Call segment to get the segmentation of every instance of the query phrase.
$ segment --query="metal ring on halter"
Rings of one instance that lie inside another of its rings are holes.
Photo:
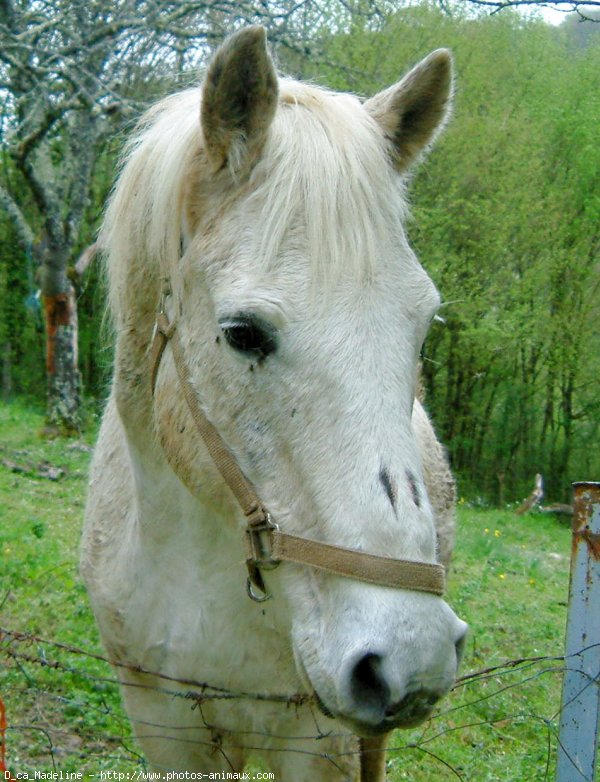
[[[265,602],[272,598],[272,594],[270,592],[266,591],[261,595],[255,592],[253,588],[253,584],[250,578],[251,577],[247,577],[246,584],[246,590],[249,597],[254,601],[258,603]]]

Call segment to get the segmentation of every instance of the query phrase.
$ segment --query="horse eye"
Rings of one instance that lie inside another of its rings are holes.
[[[237,316],[221,320],[219,324],[229,346],[239,352],[248,354],[254,357],[263,358],[274,352],[277,346],[275,335],[276,331],[274,327],[252,314],[242,314]]]

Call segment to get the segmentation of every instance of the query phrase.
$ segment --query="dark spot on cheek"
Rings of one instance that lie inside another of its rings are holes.
[[[414,502],[417,507],[421,507],[421,500],[418,485],[416,479],[412,473],[407,469],[406,475],[411,491],[412,497]]]
[[[220,336],[217,336],[215,342],[217,343],[215,344],[220,344]]]
[[[383,486],[387,496],[393,509],[396,510],[397,492],[397,485],[386,468],[382,468],[379,474],[379,479]]]

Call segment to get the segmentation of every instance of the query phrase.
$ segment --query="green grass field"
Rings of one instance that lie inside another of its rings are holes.
[[[73,441],[40,439],[43,416],[16,403],[0,405],[0,624],[0,695],[7,709],[6,758],[11,772],[57,771],[96,774],[102,770],[134,773],[143,766],[121,706],[113,671],[107,663],[56,645],[74,646],[99,655],[103,654],[84,589],[77,573],[78,548],[92,435]],[[564,521],[545,515],[517,516],[509,510],[476,509],[461,499],[459,506],[459,537],[450,579],[449,602],[471,627],[462,674],[477,672],[512,661],[527,660],[460,682],[430,721],[416,730],[394,734],[389,760],[389,781],[433,782],[460,779],[470,782],[539,782],[553,779],[562,664],[563,640],[568,592],[570,528]],[[37,637],[16,639],[6,630]]]

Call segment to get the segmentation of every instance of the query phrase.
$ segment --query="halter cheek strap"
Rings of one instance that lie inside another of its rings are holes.
[[[442,595],[445,590],[445,570],[443,565],[378,556],[281,532],[239,466],[217,430],[204,414],[189,379],[186,361],[175,323],[169,322],[161,299],[161,307],[157,316],[151,348],[151,387],[153,396],[159,367],[166,346],[170,343],[177,375],[183,394],[197,430],[217,468],[242,509],[246,519],[245,539],[248,574],[248,595],[259,603],[270,597],[261,572],[275,568],[283,561],[304,565],[337,575],[377,585]]]

